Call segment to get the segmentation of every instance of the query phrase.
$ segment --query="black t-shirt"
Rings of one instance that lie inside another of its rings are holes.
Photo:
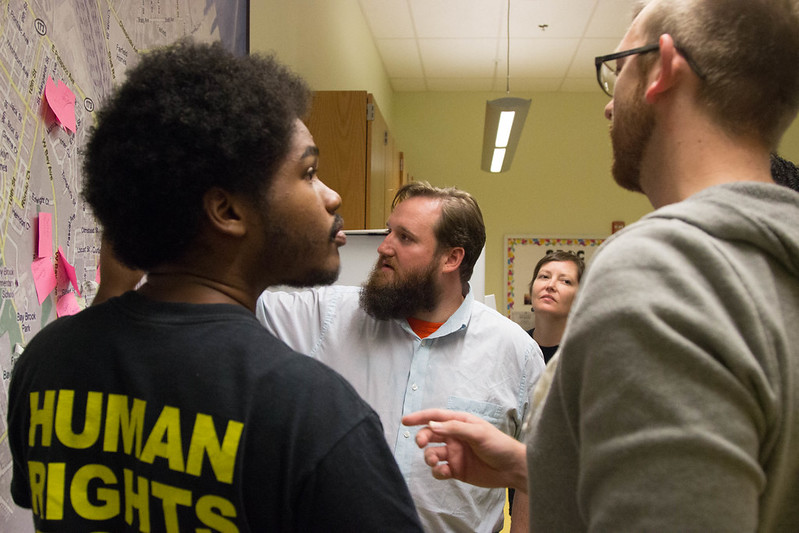
[[[32,508],[37,529],[72,531],[108,530],[155,531],[416,531],[421,531],[412,500],[384,438],[378,416],[338,374],[318,362],[296,353],[268,333],[246,309],[231,305],[199,305],[152,302],[132,292],[48,325],[31,341],[15,367],[9,391],[9,439],[14,461],[12,496],[18,505]]]
[[[549,361],[554,355],[557,351],[560,345],[551,346],[547,346],[549,347],[539,345],[539,349],[540,348],[544,357],[545,363],[548,363]],[[533,333],[535,328],[533,328],[527,331],[531,338],[533,337]]]

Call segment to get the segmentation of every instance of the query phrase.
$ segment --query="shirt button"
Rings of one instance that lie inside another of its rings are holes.
[[[410,438],[410,433],[409,431],[405,431],[403,434],[404,437],[406,438]]]
[[[412,387],[411,387],[413,391],[414,391],[418,390],[418,385],[416,384],[412,384]]]

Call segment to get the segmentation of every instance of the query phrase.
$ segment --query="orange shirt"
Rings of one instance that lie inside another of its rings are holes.
[[[423,339],[435,332],[440,327],[445,323],[429,322],[409,317],[407,320],[411,328],[419,337]]]

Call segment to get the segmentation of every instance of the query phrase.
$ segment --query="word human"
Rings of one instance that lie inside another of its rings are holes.
[[[27,464],[32,497],[32,512],[46,520],[61,520],[69,509],[86,520],[109,520],[123,513],[125,521],[132,525],[136,514],[140,531],[150,531],[151,505],[159,507],[167,531],[182,531],[180,517],[193,508],[194,519],[208,528],[219,531],[239,531],[235,525],[236,509],[230,499],[217,494],[195,494],[191,487],[200,486],[191,479],[212,476],[220,485],[219,493],[226,494],[233,481],[237,453],[244,426],[243,422],[228,420],[221,440],[211,415],[200,413],[185,414],[175,407],[164,405],[151,428],[145,433],[145,415],[150,419],[154,414],[145,401],[123,395],[85,392],[85,401],[77,406],[75,390],[47,390],[30,393],[29,458]],[[101,464],[79,464],[37,461],[30,458],[60,458],[60,447],[76,450],[91,450],[94,456],[109,457]],[[174,485],[143,477],[137,473],[155,464],[176,473],[170,477]],[[184,436],[188,436],[188,446],[184,446]]]

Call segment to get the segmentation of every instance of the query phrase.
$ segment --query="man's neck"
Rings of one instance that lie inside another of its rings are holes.
[[[412,317],[426,322],[443,323],[447,321],[458,309],[462,304],[465,298],[462,287],[459,283],[456,287],[453,283],[442,290],[442,296],[435,308],[429,311],[418,311],[413,314]]]
[[[251,291],[231,283],[206,276],[184,271],[162,270],[148,273],[146,283],[137,290],[144,296],[153,300],[180,303],[209,304],[217,304],[224,303],[242,306],[254,312],[257,297],[252,297]]]
[[[641,187],[655,209],[681,201],[709,187],[725,183],[746,181],[773,182],[770,172],[769,150],[761,144],[748,138],[738,136],[734,137],[704,117],[678,111],[672,120],[665,119],[662,126],[654,132],[642,162],[641,175]]]

